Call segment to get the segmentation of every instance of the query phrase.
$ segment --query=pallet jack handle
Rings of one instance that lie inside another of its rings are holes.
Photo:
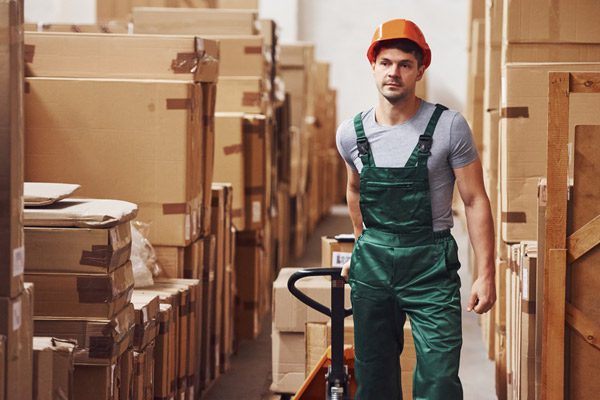
[[[301,301],[310,307],[330,317],[331,319],[331,365],[326,377],[327,382],[326,395],[326,400],[349,400],[349,377],[347,368],[344,364],[344,319],[352,314],[352,309],[344,309],[345,286],[345,280],[341,276],[341,268],[306,268],[298,271],[291,275],[288,281],[288,288],[291,293]],[[301,291],[295,286],[296,282],[301,279],[315,276],[331,276],[331,309],[309,297]]]
[[[292,274],[288,281],[288,289],[293,295],[305,304],[314,309],[332,318],[332,309],[331,309],[309,297],[296,287],[295,285],[298,280],[309,277],[318,276],[330,276],[332,279],[332,288],[337,288],[341,287],[342,289],[345,282],[341,275],[341,268],[320,268],[308,268],[302,269]],[[348,309],[344,309],[344,317],[352,315],[352,308]]]

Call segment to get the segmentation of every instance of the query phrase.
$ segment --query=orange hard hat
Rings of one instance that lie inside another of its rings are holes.
[[[377,43],[384,41],[398,39],[407,39],[416,43],[423,50],[423,65],[427,68],[431,62],[431,51],[422,32],[416,24],[409,20],[403,19],[396,19],[392,20],[389,20],[378,26],[373,36],[371,44],[367,52],[367,57],[372,64],[375,60],[374,50]]]

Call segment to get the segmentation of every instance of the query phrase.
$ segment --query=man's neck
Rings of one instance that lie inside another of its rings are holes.
[[[412,118],[417,112],[421,103],[421,99],[415,96],[411,96],[411,97],[401,102],[394,104],[392,104],[384,98],[380,97],[378,104],[375,110],[375,118],[377,122],[382,125],[388,125],[388,126],[400,124]]]

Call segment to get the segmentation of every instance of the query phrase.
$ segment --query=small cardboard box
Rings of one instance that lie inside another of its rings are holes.
[[[270,388],[272,392],[283,393],[295,393],[303,384],[305,377],[305,336],[303,332],[282,332],[273,327],[272,330],[272,355],[273,381]]]
[[[278,276],[273,285],[273,315],[274,327],[281,332],[304,332],[306,323],[311,322],[327,322],[330,318],[313,309],[296,299],[288,290],[287,283],[292,274],[300,269],[298,268],[282,268]],[[310,297],[329,308],[331,301],[331,280],[323,276],[303,278],[296,283],[296,287]],[[350,289],[349,285],[345,285],[345,302],[346,308],[350,308]]]
[[[2,61],[2,68],[0,72],[0,90],[3,94],[0,100],[0,148],[2,152],[0,159],[0,202],[2,206],[0,210],[0,296],[16,298],[23,290],[24,254],[22,219],[23,171],[24,122],[23,103],[23,48],[22,44],[24,7],[22,0],[7,0],[0,3],[0,36],[2,44],[0,48],[0,57]]]
[[[129,303],[133,290],[134,282],[132,264],[129,262],[106,275],[54,273],[26,273],[26,279],[36,285],[35,308],[35,315],[40,317],[44,316],[63,317],[111,319]]]
[[[257,10],[234,10],[187,8],[133,7],[134,33],[163,34],[182,34],[205,35],[256,35]]]
[[[29,181],[65,181],[76,182],[82,185],[80,196],[105,197],[130,201],[140,205],[138,220],[153,222],[148,239],[155,245],[187,246],[199,235],[198,221],[201,210],[203,174],[202,164],[203,144],[202,115],[203,101],[201,84],[192,82],[71,78],[27,78],[26,108],[26,176]]]
[[[216,41],[194,36],[123,35],[119,34],[55,33],[27,32],[25,36],[26,62],[26,74],[31,77],[50,77],[132,79],[144,79],[215,82],[219,73],[219,46]]]
[[[157,337],[159,327],[157,318],[160,310],[160,304],[159,299],[156,295],[139,293],[138,291],[134,290],[131,300],[135,313],[135,329],[133,341],[133,346],[136,351],[144,351],[145,347]]]
[[[0,297],[0,335],[6,336],[6,345],[5,352],[6,358],[5,375],[7,383],[5,387],[6,393],[6,400],[32,399],[32,382],[33,352],[32,348],[33,324],[34,286],[27,281],[21,294],[14,298]]]
[[[27,257],[25,263],[26,272],[56,272],[93,273],[105,274],[124,264],[129,260],[131,252],[131,229],[129,221],[113,227],[96,229],[92,228],[33,227],[25,227],[25,242],[27,250]]]
[[[76,365],[74,371],[74,394],[73,398],[77,399],[96,400],[111,400],[120,398],[121,378],[121,367],[119,363],[109,365]]]
[[[354,240],[350,241],[339,241],[332,237],[323,236],[321,242],[322,243],[321,264],[324,267],[342,267],[344,263],[350,259],[354,245]]]
[[[75,353],[75,360],[76,364],[97,365],[111,365],[132,345],[135,325],[135,314],[133,305],[129,304],[112,318],[108,319],[57,318],[34,317],[34,335],[39,336],[49,336],[67,340],[76,340],[77,346]]]
[[[74,353],[76,345],[70,341],[61,340],[51,337],[42,337],[34,336],[33,341],[34,362],[33,371],[33,390],[34,398],[38,400],[54,400],[57,393],[59,393],[66,399],[72,398],[73,394],[73,385]]]

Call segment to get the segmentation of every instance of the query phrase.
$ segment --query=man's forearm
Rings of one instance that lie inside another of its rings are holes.
[[[360,193],[349,187],[348,186],[346,194],[349,212],[350,217],[353,225],[353,232],[356,238],[358,238],[362,232],[363,228],[363,221],[359,203],[360,197]]]
[[[485,277],[483,276],[493,277],[495,272],[494,267],[494,230],[490,206],[487,197],[481,197],[474,200],[469,204],[465,204],[465,210],[467,222],[467,226],[471,243],[474,251],[478,270],[478,276]]]

